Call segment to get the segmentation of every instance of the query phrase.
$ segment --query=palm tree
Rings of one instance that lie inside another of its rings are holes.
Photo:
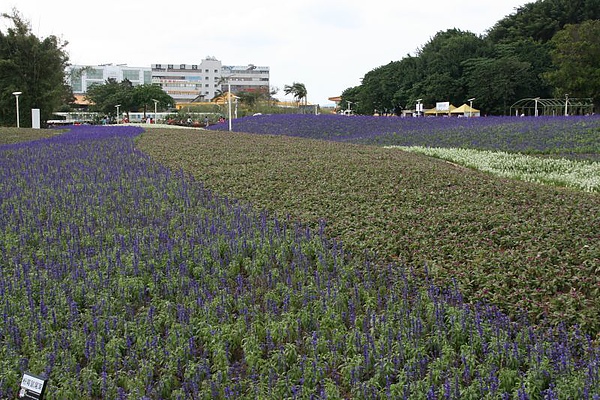
[[[304,99],[304,103],[306,106],[307,102],[307,91],[305,86],[303,83],[299,83],[293,82],[293,84],[291,85],[285,85],[284,88],[284,93],[287,95],[291,93],[298,103],[303,99]]]

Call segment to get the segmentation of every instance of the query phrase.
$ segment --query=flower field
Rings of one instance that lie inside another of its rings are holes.
[[[62,135],[32,142],[0,145],[0,398],[15,398],[24,371],[50,378],[47,398],[73,399],[358,398],[471,399],[597,398],[600,394],[600,351],[593,335],[597,329],[600,201],[597,195],[500,179],[424,156],[378,147],[267,135],[154,129],[142,134],[140,128],[79,126]],[[526,320],[527,310],[546,313],[554,323],[533,325]],[[495,301],[515,318],[476,299]]]
[[[542,154],[557,154],[569,157],[588,157],[596,161],[600,161],[600,116],[540,117],[524,117],[444,118],[413,118],[325,115],[264,115],[243,118],[235,120],[234,131],[289,136],[366,144],[384,145],[467,148],[485,150]],[[210,127],[216,130],[227,130],[227,124],[221,124]]]

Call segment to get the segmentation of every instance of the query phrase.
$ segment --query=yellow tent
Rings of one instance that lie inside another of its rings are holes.
[[[451,104],[450,104],[448,108],[446,109],[440,109],[436,108],[430,109],[424,111],[425,116],[449,115],[457,108]]]
[[[480,110],[475,109],[466,104],[461,105],[463,106],[458,107],[451,111],[451,114],[456,115],[462,115],[468,117],[479,117],[480,115]]]

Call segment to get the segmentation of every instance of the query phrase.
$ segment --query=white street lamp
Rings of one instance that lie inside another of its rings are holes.
[[[347,101],[347,108],[346,115],[350,115],[351,111],[351,105],[354,103],[350,101]]]
[[[115,104],[117,116],[116,120],[117,118],[117,124],[121,123],[119,121],[119,107],[122,105],[118,104],[116,106]]]
[[[231,80],[235,75],[236,74],[231,74],[227,76],[228,92],[228,127],[229,131],[232,131],[232,107],[231,96],[232,98],[231,89]],[[256,66],[250,63],[246,69],[246,71],[248,71],[256,69]],[[236,99],[236,119],[237,117],[237,97]]]
[[[420,112],[422,111],[421,101],[424,100],[421,98],[416,100],[417,103],[416,108],[417,117],[420,116]]]
[[[160,100],[153,99],[152,100],[154,103],[154,123],[156,124],[158,120],[157,115],[157,105],[159,101]]]
[[[568,116],[568,102],[569,94],[565,94],[565,99],[566,97],[565,104],[565,114],[563,115]]]
[[[469,106],[470,108],[469,113],[469,117],[472,117],[473,103],[473,102],[475,99],[476,98],[471,98],[466,101],[469,101]]]
[[[19,96],[23,93],[19,91],[16,91],[12,93],[16,98],[16,124],[17,128],[20,128],[20,124],[19,107]]]
[[[232,129],[232,113],[231,94],[231,80],[232,74],[228,79],[228,129],[231,133]]]
[[[535,103],[535,107],[534,112],[535,117],[538,117],[538,102],[540,99],[540,97],[535,97],[537,98],[534,98]]]

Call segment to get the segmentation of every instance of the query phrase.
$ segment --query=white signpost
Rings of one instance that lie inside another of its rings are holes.
[[[35,129],[40,129],[40,109],[31,109],[32,115],[31,114],[32,120],[32,128]]]
[[[46,386],[47,380],[29,373],[24,373],[21,383],[21,388],[18,395],[18,399],[24,399],[39,400],[43,399],[44,393]]]

